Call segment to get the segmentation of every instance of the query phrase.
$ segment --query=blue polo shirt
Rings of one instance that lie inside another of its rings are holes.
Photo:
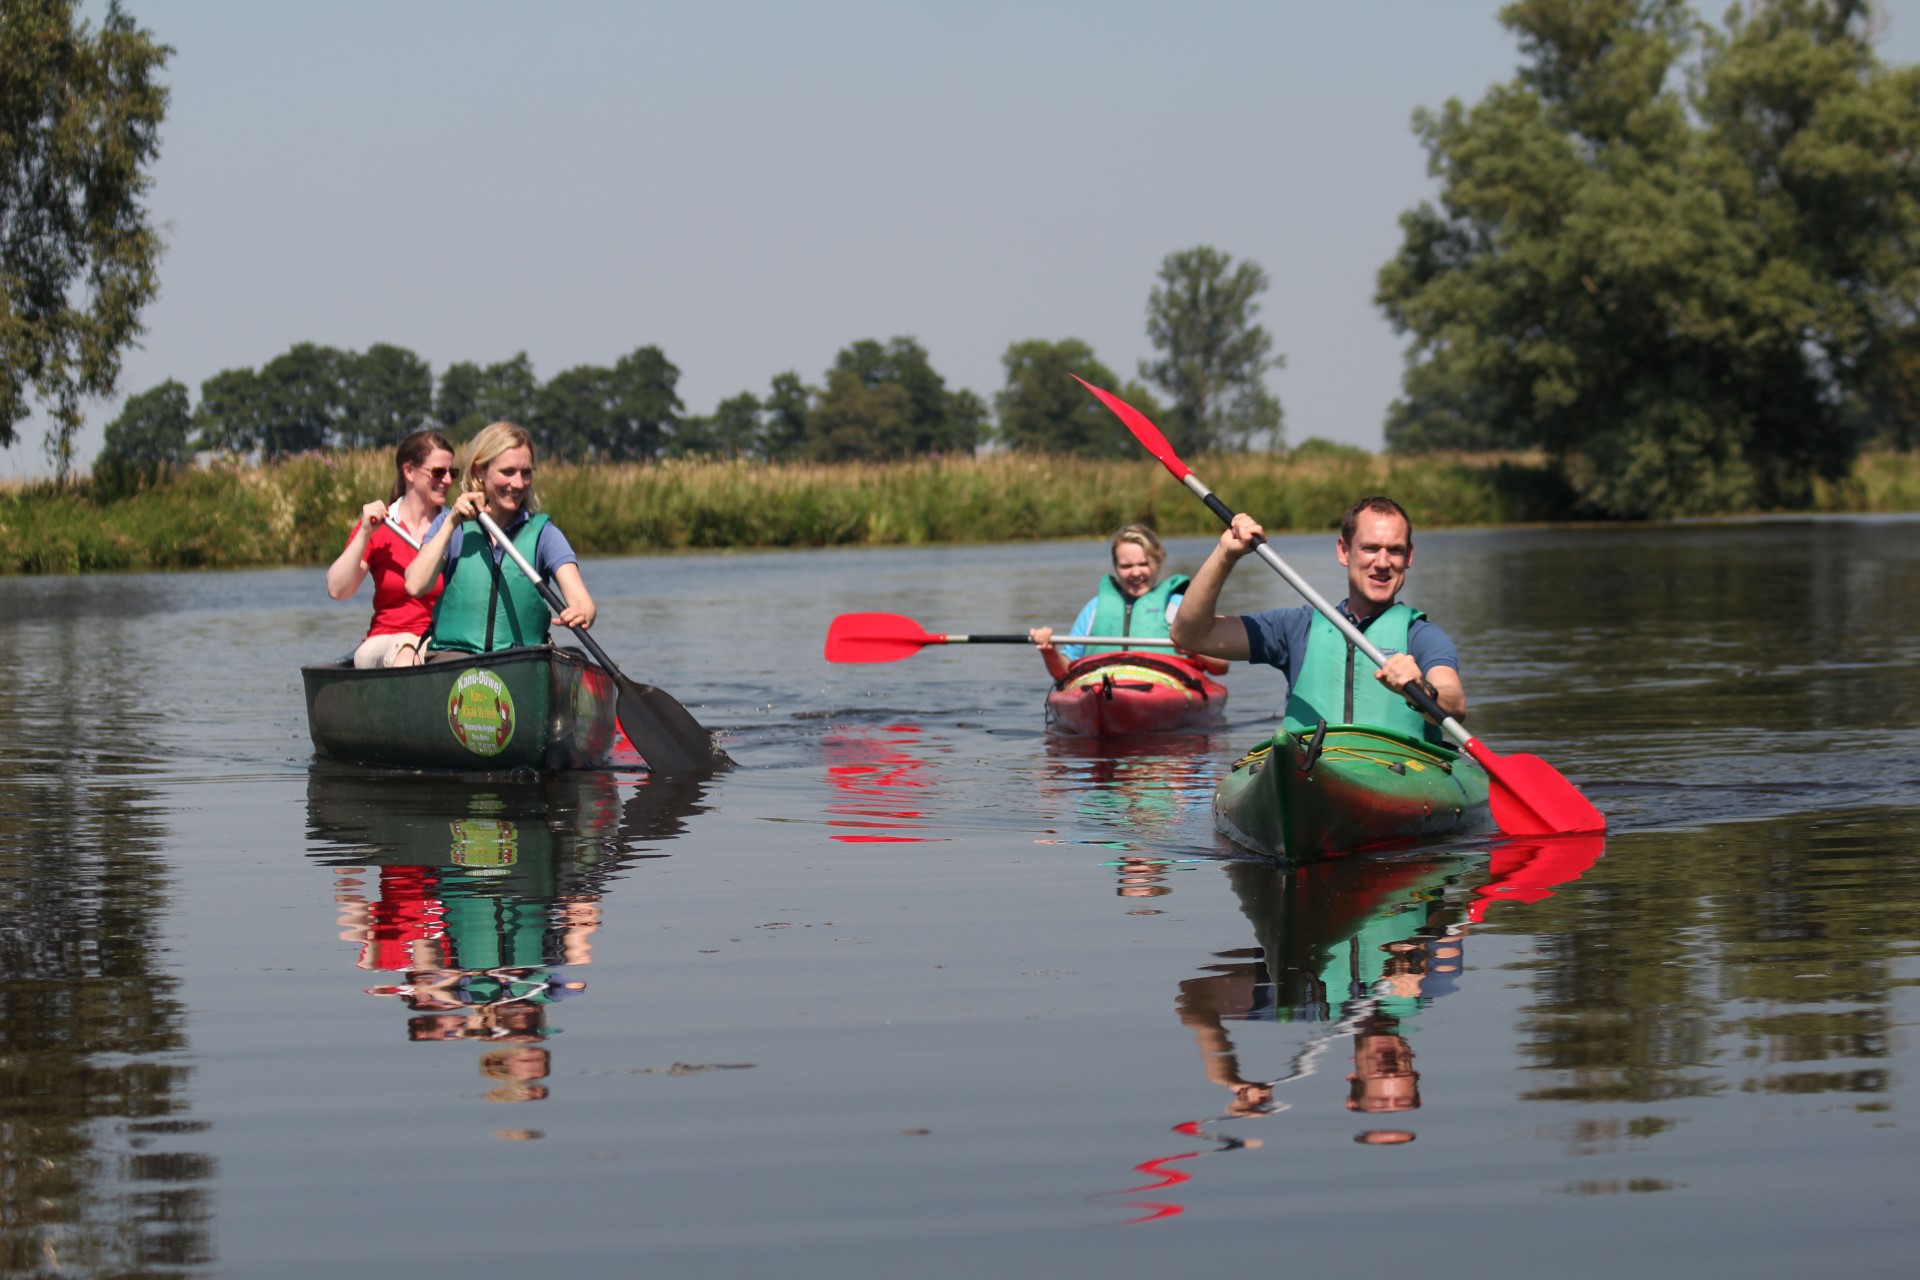
[[[1309,605],[1265,611],[1240,617],[1248,637],[1249,662],[1270,665],[1284,672],[1290,688],[1296,683],[1303,666],[1311,624],[1317,612]],[[1444,630],[1424,618],[1412,622],[1408,634],[1408,649],[1424,673],[1436,665],[1460,670],[1456,646]],[[1349,611],[1347,599],[1340,602],[1338,611],[1365,632],[1373,619],[1361,622]]]

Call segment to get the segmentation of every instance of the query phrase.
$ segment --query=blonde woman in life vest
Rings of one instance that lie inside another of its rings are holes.
[[[427,662],[549,642],[550,610],[533,584],[494,544],[476,517],[484,510],[543,578],[554,582],[567,607],[556,618],[565,626],[590,628],[597,612],[578,568],[578,559],[564,535],[538,507],[534,491],[535,455],[530,435],[516,423],[496,422],[484,428],[467,447],[462,473],[462,490],[430,530],[428,539],[407,574],[406,589],[417,597],[431,590],[436,572],[445,576],[427,647]]]
[[[1170,625],[1178,611],[1188,579],[1179,574],[1162,581],[1160,576],[1167,555],[1163,544],[1151,528],[1137,523],[1124,526],[1110,539],[1111,574],[1102,581],[1096,595],[1084,605],[1064,641],[1077,636],[1133,636],[1162,639],[1170,638]],[[1040,652],[1049,674],[1059,681],[1072,663],[1086,654],[1086,647],[1069,643],[1054,645],[1052,627],[1038,627],[1029,630],[1029,636]],[[1227,662],[1200,658],[1208,672],[1218,675],[1228,670]]]

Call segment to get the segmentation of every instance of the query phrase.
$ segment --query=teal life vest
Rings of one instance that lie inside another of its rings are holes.
[[[1189,580],[1185,575],[1173,575],[1133,600],[1127,598],[1115,578],[1110,575],[1101,580],[1093,621],[1088,634],[1099,636],[1138,636],[1148,638],[1169,638],[1170,634],[1165,615],[1169,598],[1183,591]],[[1083,646],[1083,656],[1099,653],[1123,651],[1120,646]],[[1071,643],[1071,637],[1060,637],[1059,643]]]
[[[1317,612],[1313,618],[1298,680],[1289,691],[1283,722],[1290,732],[1311,731],[1321,720],[1331,724],[1362,724],[1395,730],[1436,744],[1444,741],[1438,728],[1375,678],[1373,663],[1353,646],[1333,623]],[[1387,656],[1408,651],[1408,632],[1413,622],[1427,615],[1398,602],[1373,620],[1364,633]]]
[[[428,648],[478,653],[547,643],[551,615],[547,604],[528,577],[516,567],[508,570],[494,559],[491,541],[476,521],[462,525],[462,548],[435,610]],[[534,563],[539,535],[550,519],[544,514],[535,514],[518,527],[509,539],[529,563]]]

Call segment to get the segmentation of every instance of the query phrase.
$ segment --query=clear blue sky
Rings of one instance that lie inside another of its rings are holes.
[[[279,0],[260,4],[125,0],[136,19],[177,50],[166,74],[174,92],[150,205],[169,242],[143,348],[126,359],[122,395],[177,377],[191,388],[222,368],[258,366],[300,340],[359,350],[382,340],[415,350],[435,367],[529,353],[541,378],[655,343],[682,369],[681,396],[692,413],[791,368],[816,384],[839,348],[858,338],[914,335],[949,382],[989,397],[1002,383],[1001,353],[1016,339],[1080,337],[1124,377],[1148,354],[1143,308],[1163,256],[1202,243],[1259,263],[1272,278],[1261,318],[1288,363],[1271,377],[1294,442],[1316,435],[1378,448],[1403,349],[1371,301],[1375,272],[1398,246],[1397,215],[1433,193],[1410,114],[1511,78],[1518,55],[1490,0],[1179,0],[938,0],[559,4]],[[1883,58],[1920,58],[1920,0],[1886,5]],[[38,421],[0,459],[0,477],[45,474]],[[119,401],[92,406],[78,455],[90,462]]]

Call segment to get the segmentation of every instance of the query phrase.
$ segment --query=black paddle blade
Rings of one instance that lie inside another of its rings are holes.
[[[640,684],[622,675],[614,676],[619,690],[618,717],[622,730],[653,773],[665,775],[708,773],[733,766],[733,760],[714,743],[712,736],[675,698],[657,687]]]

